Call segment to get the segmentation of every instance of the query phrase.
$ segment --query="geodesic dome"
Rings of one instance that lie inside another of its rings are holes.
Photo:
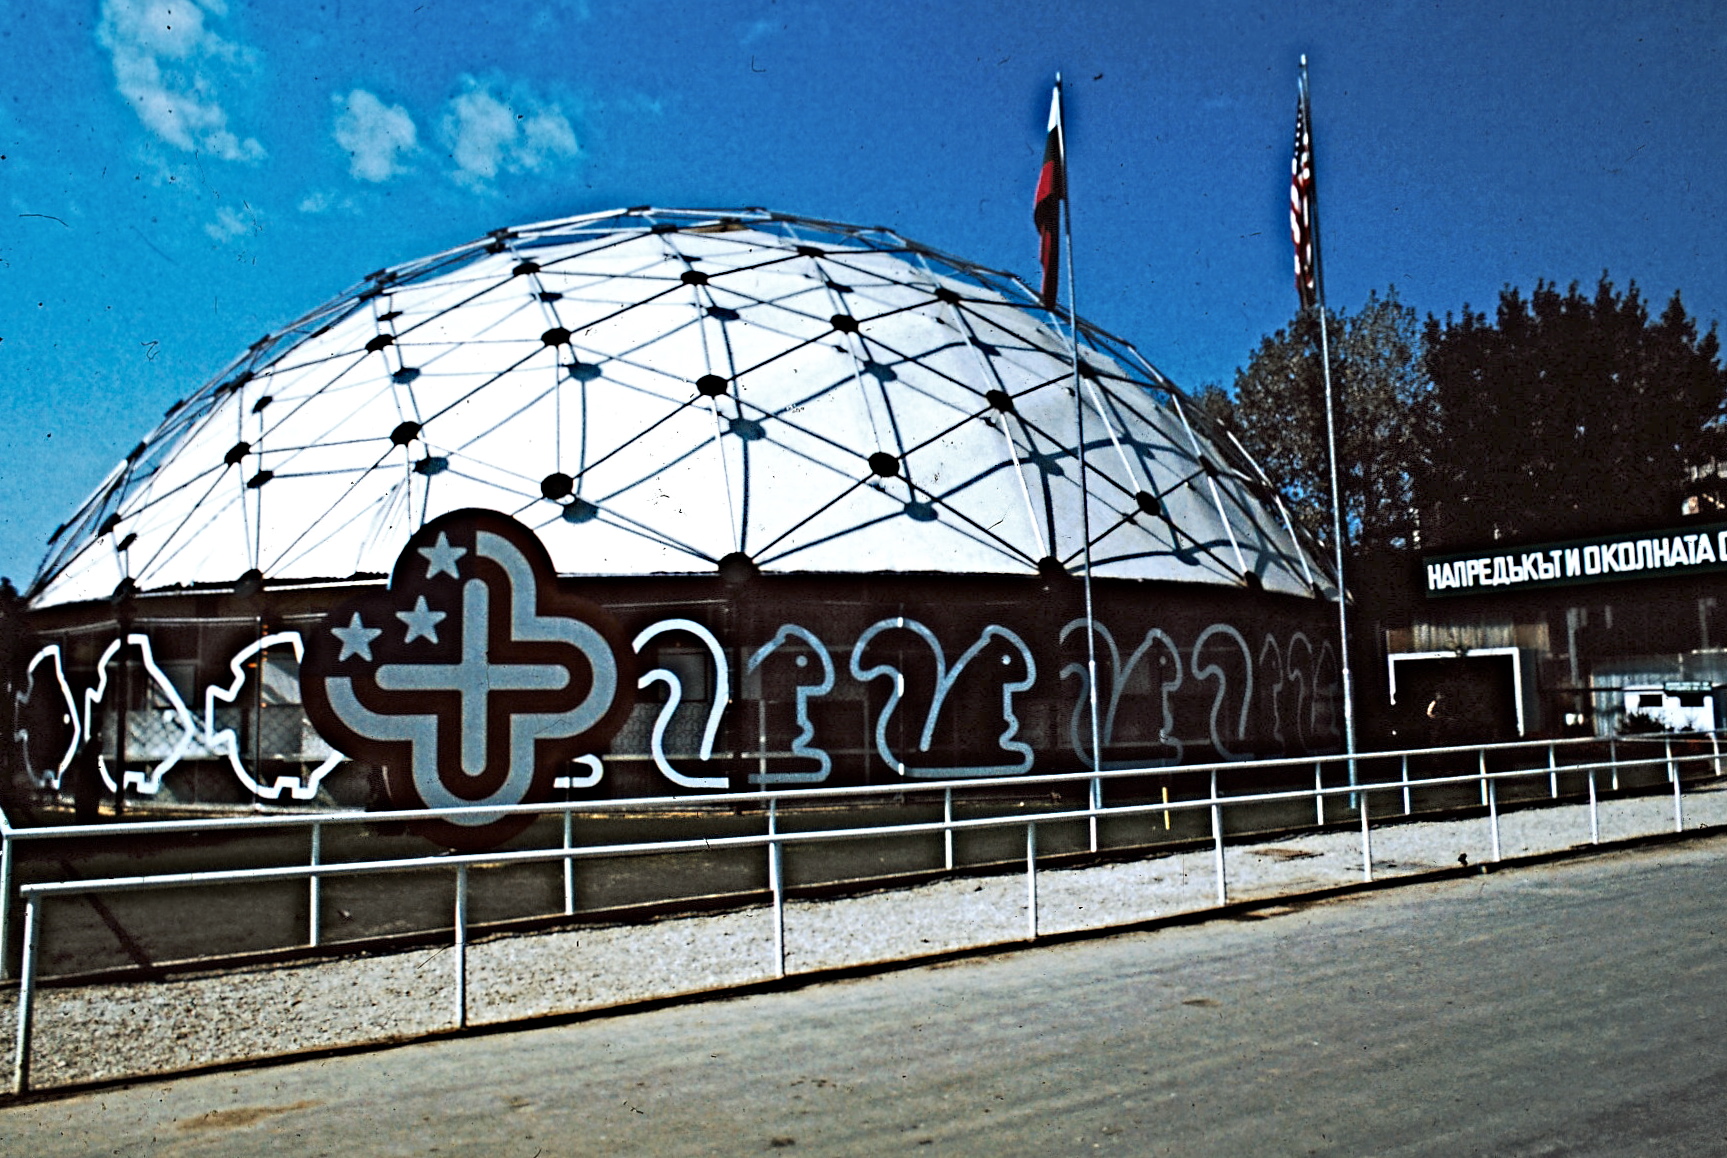
[[[1255,465],[1129,345],[1081,322],[1077,377],[1064,330],[1021,281],[914,244],[893,232],[762,212],[641,209],[520,226],[366,278],[361,285],[255,345],[224,373],[171,410],[56,535],[29,595],[35,608],[137,592],[381,578],[417,526],[461,507],[500,510],[534,528],[564,575],[710,574],[723,563],[770,573],[928,572],[1008,575],[1078,569],[1084,550],[1075,393],[1083,399],[1093,573],[1102,578],[1162,579],[1332,597],[1330,581]]]

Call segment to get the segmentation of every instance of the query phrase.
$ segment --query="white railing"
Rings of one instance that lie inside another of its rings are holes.
[[[15,847],[22,843],[54,839],[302,828],[310,831],[308,864],[27,883],[15,888],[24,908],[13,1091],[28,1091],[40,933],[45,906],[54,898],[275,881],[306,880],[310,905],[309,946],[320,941],[320,883],[327,878],[440,869],[454,872],[453,953],[455,1027],[467,1026],[468,877],[471,867],[562,862],[565,914],[574,914],[574,863],[584,859],[749,848],[766,849],[775,975],[786,976],[784,850],[787,845],[942,834],[946,869],[954,869],[954,833],[1013,827],[1025,828],[1026,941],[1038,938],[1037,828],[1052,823],[1088,821],[1095,852],[1098,820],[1208,810],[1217,905],[1230,902],[1223,811],[1311,799],[1319,825],[1324,826],[1327,801],[1343,795],[1359,820],[1362,881],[1373,881],[1370,795],[1398,792],[1404,817],[1414,815],[1411,793],[1449,786],[1477,785],[1490,822],[1492,861],[1500,861],[1499,783],[1547,777],[1551,799],[1558,800],[1560,774],[1586,774],[1590,842],[1600,843],[1598,772],[1609,772],[1615,789],[1623,770],[1663,768],[1672,787],[1673,831],[1684,831],[1682,762],[1703,763],[1711,779],[1722,776],[1719,738],[1711,733],[1708,752],[1674,753],[1674,740],[1696,744],[1703,736],[1618,737],[1399,750],[1362,754],[1111,770],[1014,778],[1013,788],[1076,786],[1173,774],[1208,778],[1209,793],[1197,798],[1106,805],[1098,792],[1087,792],[1091,806],[1021,815],[954,818],[954,792],[972,789],[1002,790],[1008,783],[996,778],[852,787],[407,811],[276,815],[13,829],[0,814],[0,949],[6,946]],[[509,813],[562,814],[562,846],[331,863],[321,861],[322,831],[331,825],[410,821],[478,814],[497,817]],[[693,804],[766,806],[766,833],[574,847],[570,837],[573,812],[638,812]],[[943,820],[783,833],[776,824],[780,803],[837,803],[862,797],[937,795],[943,799]],[[1315,787],[1220,795],[1218,777],[1310,767],[1314,768]],[[1473,772],[1411,778],[1409,761],[1473,756]],[[1488,759],[1527,753],[1547,758],[1533,767],[1489,771]],[[1560,752],[1606,743],[1607,759],[1560,762]],[[1400,772],[1395,780],[1357,781],[1360,766],[1395,764]],[[1346,768],[1350,783],[1326,786],[1323,774],[1327,768]],[[1639,751],[1637,758],[1624,758],[1624,748]]]

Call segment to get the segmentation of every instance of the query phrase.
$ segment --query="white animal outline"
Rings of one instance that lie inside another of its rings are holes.
[[[40,786],[56,791],[60,789],[64,775],[74,758],[85,734],[80,716],[76,698],[65,675],[61,645],[53,642],[43,647],[32,658],[26,668],[26,681],[23,690],[14,693],[15,709],[27,703],[33,693],[36,669],[45,659],[52,657],[56,681],[68,711],[62,719],[72,727],[72,737],[69,745],[52,772],[37,773],[28,763],[28,728],[15,727],[14,737],[24,755],[27,774]]]
[[[236,704],[245,680],[244,662],[254,656],[260,656],[272,646],[286,644],[292,648],[297,661],[304,661],[304,641],[299,631],[286,631],[264,636],[248,644],[231,658],[228,665],[234,680],[225,688],[212,684],[206,688],[204,722],[205,743],[212,752],[226,756],[235,775],[247,789],[261,798],[276,800],[286,788],[293,800],[314,800],[322,780],[347,756],[335,750],[302,781],[294,776],[279,776],[273,785],[265,786],[247,770],[240,755],[237,735],[232,728],[215,729],[216,700],[220,699],[231,705]]]
[[[834,687],[836,674],[831,655],[823,642],[811,631],[796,624],[783,624],[770,641],[759,648],[748,661],[745,673],[753,673],[767,657],[787,640],[795,636],[808,644],[820,658],[824,678],[820,684],[799,684],[796,693],[796,718],[801,730],[789,747],[793,755],[817,759],[821,768],[814,772],[759,772],[750,774],[748,782],[759,784],[784,783],[818,783],[826,780],[832,769],[832,759],[824,749],[809,747],[808,742],[814,735],[814,726],[808,715],[808,700],[826,694]]]
[[[704,762],[711,759],[713,747],[724,711],[730,702],[729,667],[723,646],[706,627],[690,619],[675,618],[657,622],[639,632],[632,643],[632,649],[639,654],[646,643],[659,635],[680,630],[696,636],[708,648],[716,667],[714,693],[703,735],[699,759]],[[638,677],[637,688],[643,689],[658,681],[668,687],[668,697],[654,723],[650,745],[651,754],[656,767],[666,778],[683,787],[700,788],[726,788],[729,782],[726,776],[692,776],[679,772],[671,766],[663,751],[664,734],[682,698],[682,684],[676,673],[662,667],[647,672]],[[597,782],[597,777],[583,783],[588,785]]]
[[[93,736],[92,713],[106,691],[108,665],[121,647],[128,644],[139,648],[143,665],[152,680],[161,688],[182,728],[183,734],[170,754],[147,773],[133,770],[123,771],[123,782],[144,795],[155,795],[159,790],[163,776],[183,758],[197,735],[197,726],[182,698],[155,661],[150,637],[142,633],[130,632],[123,637],[112,640],[97,662],[97,685],[85,691],[84,736]],[[98,754],[97,765],[102,781],[110,791],[120,791],[106,764],[106,755]],[[117,728],[128,727],[125,705],[118,705]]]
[[[1227,760],[1247,758],[1246,753],[1237,753],[1224,743],[1218,729],[1218,717],[1228,690],[1228,676],[1226,671],[1216,663],[1208,661],[1204,667],[1200,666],[1201,652],[1205,643],[1214,635],[1226,635],[1235,641],[1245,660],[1246,685],[1241,702],[1236,739],[1245,739],[1253,692],[1254,656],[1244,637],[1231,625],[1219,622],[1209,626],[1197,637],[1191,652],[1191,664],[1195,678],[1202,681],[1215,675],[1220,686],[1211,706],[1209,724],[1211,741],[1220,755]]]
[[[849,664],[852,676],[862,682],[885,676],[893,679],[893,691],[877,717],[875,733],[877,750],[883,761],[903,776],[913,778],[948,778],[968,776],[1020,775],[1031,769],[1035,753],[1028,744],[1013,739],[1020,727],[1012,706],[1012,695],[1033,687],[1037,672],[1035,660],[1028,646],[1017,634],[999,625],[989,624],[950,670],[947,666],[943,649],[936,635],[922,623],[900,616],[879,621],[864,630],[854,645]],[[878,633],[893,628],[906,628],[921,636],[930,646],[937,662],[937,684],[920,738],[918,751],[929,751],[940,708],[961,670],[995,638],[1005,639],[1018,649],[1028,668],[1025,681],[1004,683],[1002,693],[1003,719],[1007,726],[998,738],[999,747],[1022,754],[1017,764],[937,768],[909,766],[894,756],[886,741],[885,728],[904,693],[905,679],[900,670],[884,663],[867,669],[860,668],[863,649]]]
[[[1094,619],[1092,625],[1102,636],[1110,654],[1111,666],[1111,695],[1101,723],[1103,738],[1099,748],[1107,748],[1113,740],[1114,725],[1120,701],[1137,665],[1154,642],[1162,641],[1173,660],[1174,682],[1160,682],[1160,705],[1163,712],[1158,741],[1174,748],[1176,754],[1166,763],[1180,763],[1185,743],[1173,735],[1174,715],[1169,698],[1184,682],[1180,651],[1173,638],[1160,627],[1152,627],[1123,667],[1119,648],[1109,628]],[[1080,695],[1070,721],[1070,738],[1074,752],[1089,768],[1093,756],[1080,739],[1079,730],[1082,716],[1089,715],[1090,680],[1086,665],[1071,663],[1062,668],[1061,678],[1076,676],[1081,682]],[[1083,627],[1087,621],[1077,617],[1062,628],[1057,640],[1063,643],[1076,628]],[[1143,762],[1133,761],[1119,765],[1123,767],[1141,766]]]

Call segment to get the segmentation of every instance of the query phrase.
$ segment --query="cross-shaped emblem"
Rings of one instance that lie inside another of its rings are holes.
[[[366,594],[332,611],[323,629],[311,632],[301,678],[308,715],[321,735],[340,751],[382,767],[392,806],[406,809],[489,808],[548,800],[552,781],[577,758],[594,759],[628,713],[635,683],[632,654],[619,628],[606,613],[562,588],[543,547],[529,529],[496,512],[466,511],[440,517],[417,532],[399,555],[388,589]],[[451,816],[427,833],[451,846],[484,848],[527,825],[531,816],[472,811]]]

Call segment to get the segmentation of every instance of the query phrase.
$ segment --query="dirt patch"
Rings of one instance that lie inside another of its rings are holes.
[[[288,1105],[269,1107],[240,1107],[209,1111],[204,1114],[178,1121],[175,1126],[181,1130],[233,1129],[248,1126],[277,1115],[318,1106],[319,1102],[302,1100]]]

